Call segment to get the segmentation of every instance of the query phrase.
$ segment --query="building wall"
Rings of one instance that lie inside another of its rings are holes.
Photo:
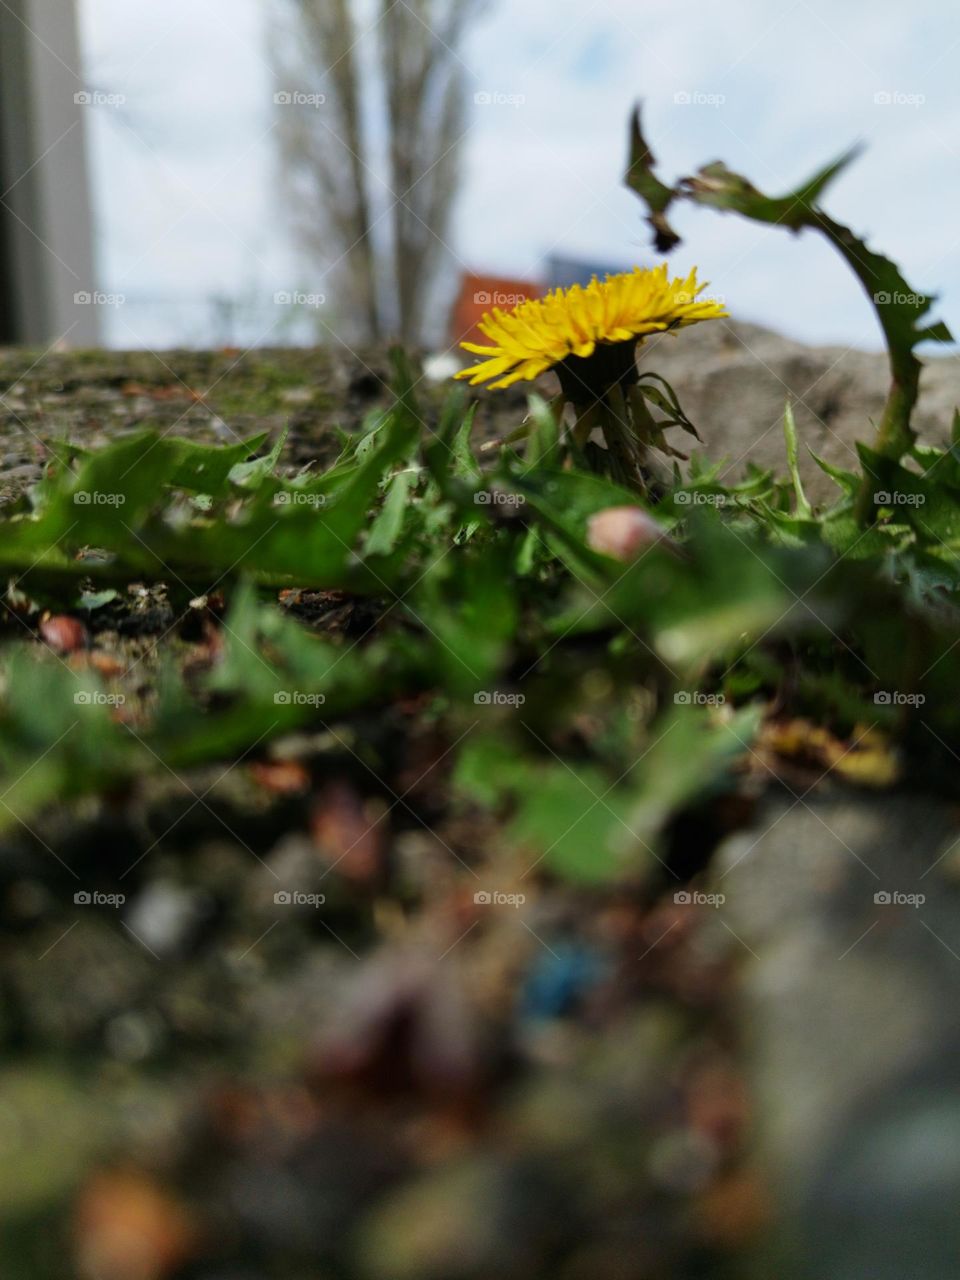
[[[60,340],[74,346],[96,344],[99,333],[96,305],[91,301],[95,294],[90,202],[85,132],[86,105],[73,0],[6,0],[0,7],[0,341],[46,345]]]

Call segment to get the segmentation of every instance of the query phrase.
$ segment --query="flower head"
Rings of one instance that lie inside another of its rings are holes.
[[[497,308],[483,317],[478,328],[491,341],[489,346],[463,342],[464,349],[485,359],[455,376],[469,379],[472,385],[490,381],[494,388],[506,388],[518,381],[532,379],[569,359],[588,361],[602,348],[630,343],[625,352],[631,363],[635,344],[651,334],[672,330],[705,320],[728,315],[720,302],[697,299],[707,285],[698,285],[694,268],[686,279],[668,277],[667,264],[651,269],[635,268],[632,272],[609,276],[601,283],[595,276],[589,285],[554,290],[542,299],[524,301],[506,313]]]

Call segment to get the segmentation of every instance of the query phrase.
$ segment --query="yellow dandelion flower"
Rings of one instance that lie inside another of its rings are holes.
[[[555,290],[542,299],[524,301],[507,313],[497,308],[484,316],[478,327],[490,341],[490,346],[464,342],[462,348],[485,359],[455,375],[475,385],[489,381],[495,389],[506,388],[519,381],[530,380],[569,360],[589,362],[603,347],[628,344],[631,358],[637,342],[652,334],[676,329],[704,320],[727,316],[722,304],[712,300],[697,300],[707,285],[698,285],[694,268],[686,279],[669,279],[667,264],[651,269],[636,268],[631,272],[607,277],[602,283],[595,277],[589,285]],[[569,369],[583,375],[584,384],[599,394],[603,389],[586,365]],[[602,360],[603,364],[618,367],[619,361]]]
[[[623,484],[644,491],[651,487],[650,448],[684,458],[664,440],[664,428],[677,424],[696,435],[669,386],[656,374],[639,372],[635,350],[651,334],[672,331],[705,320],[727,316],[721,301],[700,297],[707,285],[698,284],[694,268],[686,278],[669,278],[667,264],[592,280],[589,285],[554,290],[541,300],[525,300],[508,312],[496,309],[485,315],[478,326],[490,345],[463,342],[461,347],[483,359],[454,376],[498,389],[535,378],[552,368],[560,379],[561,393],[554,404],[560,422],[567,404],[574,409],[573,444],[590,464],[606,471]],[[606,448],[597,454],[594,433],[599,433]],[[666,416],[655,421],[646,402]]]

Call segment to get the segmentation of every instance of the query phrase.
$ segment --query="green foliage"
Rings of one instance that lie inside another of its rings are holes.
[[[263,436],[232,446],[210,446],[147,432],[124,439],[99,452],[78,456],[75,469],[64,467],[45,480],[38,493],[35,511],[6,520],[0,551],[0,568],[17,573],[25,585],[58,577],[89,577],[98,581],[128,581],[131,575],[163,576],[186,589],[207,589],[221,577],[246,568],[265,583],[346,586],[371,591],[391,572],[389,564],[372,568],[354,552],[385,471],[410,451],[419,434],[419,422],[398,407],[387,423],[377,423],[346,451],[338,464],[327,475],[283,480],[274,475],[280,441],[264,459],[247,460],[263,442]],[[381,554],[390,541],[381,534],[379,549]],[[96,557],[83,554],[88,547],[98,548]]]
[[[960,747],[960,716],[952,692],[959,673],[960,463],[954,452],[917,447],[903,462],[863,445],[860,476],[823,466],[839,487],[835,506],[819,511],[807,499],[798,474],[801,443],[788,405],[784,425],[789,483],[755,470],[733,486],[720,483],[720,468],[699,458],[648,513],[672,534],[622,564],[590,547],[589,522],[599,511],[638,503],[636,495],[574,462],[548,405],[532,399],[522,452],[503,446],[484,470],[469,443],[473,415],[455,392],[434,428],[416,402],[408,369],[399,361],[394,408],[372,415],[326,473],[281,474],[281,441],[214,447],[145,432],[92,453],[68,449],[32,495],[32,504],[1,517],[0,562],[14,580],[6,602],[29,614],[29,600],[78,607],[88,619],[119,607],[130,581],[165,585],[182,621],[190,592],[222,590],[228,603],[213,661],[191,676],[170,651],[150,668],[149,691],[121,699],[88,668],[36,647],[12,622],[0,658],[0,825],[23,822],[52,801],[121,785],[149,773],[235,759],[292,730],[325,725],[339,738],[359,716],[388,714],[398,700],[422,694],[450,748],[460,804],[488,806],[506,818],[504,849],[544,870],[581,881],[658,875],[671,822],[684,809],[735,783],[770,715],[812,716],[841,734],[876,725],[915,744],[920,714],[924,749]],[[366,594],[372,621],[360,635],[317,635],[277,605],[277,589],[313,587]],[[854,508],[865,484],[874,496],[875,517],[865,529]],[[911,696],[909,704],[876,704],[878,689]]]
[[[927,316],[936,298],[912,289],[892,260],[873,251],[849,229],[828,216],[817,203],[828,186],[858,154],[854,148],[820,170],[797,189],[780,197],[771,197],[758,190],[748,179],[728,169],[721,161],[709,164],[670,187],[654,175],[655,161],[642,132],[639,109],[631,121],[631,156],[625,183],[646,202],[659,251],[666,252],[681,241],[666,220],[666,213],[675,200],[687,200],[766,224],[783,226],[795,232],[810,229],[820,232],[841,255],[860,282],[871,303],[885,337],[890,361],[891,388],[877,435],[876,449],[886,456],[898,460],[916,442],[910,419],[917,397],[921,365],[914,352],[921,341],[953,342],[945,323],[927,323]],[[868,506],[865,489],[860,500],[862,517]]]
[[[720,724],[699,709],[681,705],[650,724],[627,768],[606,771],[597,765],[569,762],[546,750],[539,754],[529,751],[530,741],[506,747],[501,733],[475,739],[461,755],[457,781],[462,789],[483,804],[509,804],[513,812],[506,835],[537,864],[542,858],[549,869],[579,882],[598,882],[649,875],[660,855],[661,836],[670,818],[687,802],[708,796],[713,788],[729,780],[730,766],[744,753],[755,734],[760,716],[750,708]]]

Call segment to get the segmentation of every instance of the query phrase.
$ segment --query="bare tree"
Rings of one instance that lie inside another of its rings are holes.
[[[300,244],[312,265],[337,276],[337,292],[360,340],[376,341],[389,332],[412,344],[422,339],[426,304],[443,258],[458,174],[459,143],[464,129],[465,69],[458,53],[469,23],[483,8],[486,0],[378,0],[364,27],[360,0],[283,0],[291,21],[275,49],[275,62],[284,100],[279,127],[284,180]]]

